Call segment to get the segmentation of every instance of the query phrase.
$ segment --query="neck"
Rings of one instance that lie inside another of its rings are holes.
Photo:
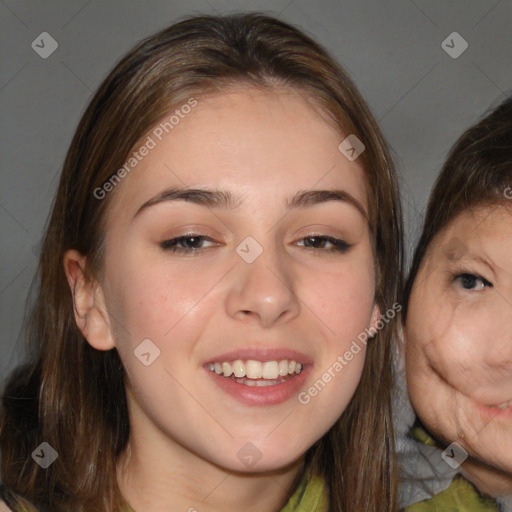
[[[182,466],[179,470],[161,456],[147,459],[147,454],[137,455],[130,448],[121,456],[118,468],[118,482],[122,494],[135,512],[167,512],[171,503],[173,509],[191,512],[231,512],[243,510],[249,512],[273,512],[284,507],[289,497],[291,489],[301,468],[299,464],[270,473],[248,474],[229,472],[206,461],[194,464],[194,470]]]

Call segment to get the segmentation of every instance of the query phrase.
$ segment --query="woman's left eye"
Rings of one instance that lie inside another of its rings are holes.
[[[343,240],[337,239],[333,237],[327,236],[320,236],[314,235],[303,238],[303,239],[299,241],[304,241],[304,247],[308,247],[314,250],[325,250],[329,252],[334,251],[345,253],[349,250],[352,246]],[[331,249],[325,249],[325,243],[333,245]]]
[[[456,275],[454,281],[458,283],[460,287],[466,290],[480,291],[486,287],[493,287],[493,284],[488,281],[482,277],[469,273],[462,273]]]

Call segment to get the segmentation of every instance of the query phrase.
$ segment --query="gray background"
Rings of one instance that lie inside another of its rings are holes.
[[[23,339],[20,335],[26,295],[35,270],[37,252],[65,154],[78,121],[93,92],[118,60],[138,41],[186,15],[247,10],[263,11],[302,27],[332,52],[353,78],[375,114],[393,151],[401,177],[409,253],[416,239],[429,191],[449,148],[461,132],[512,91],[512,5],[508,0],[391,0],[263,0],[258,2],[218,0],[133,0],[129,1],[113,0],[5,0],[0,2],[1,72],[0,81],[1,161],[0,224],[2,245],[0,275],[0,382],[23,356]],[[440,44],[453,32],[458,32],[468,43],[468,49],[456,60],[446,53]],[[42,59],[30,45],[43,32],[48,32],[58,43],[58,48],[48,59]]]

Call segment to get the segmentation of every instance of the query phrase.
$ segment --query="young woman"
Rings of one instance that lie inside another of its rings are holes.
[[[377,125],[350,79],[321,47],[297,29],[267,16],[253,14],[222,17],[205,16],[186,19],[142,42],[119,63],[103,83],[82,118],[67,156],[39,262],[40,294],[29,332],[36,346],[35,359],[12,375],[4,391],[0,428],[5,502],[14,510],[91,511],[277,511],[394,511],[396,482],[390,409],[392,323],[380,317],[397,301],[401,266],[401,217],[393,165]]]
[[[440,449],[432,460],[444,475],[446,483],[437,496],[407,509],[411,511],[448,510],[478,511],[497,510],[491,501],[482,497],[463,477],[469,480],[485,495],[498,498],[507,511],[512,509],[512,196],[512,98],[508,100],[463,134],[452,150],[431,194],[422,235],[417,248],[406,288],[405,308],[406,367],[411,401],[423,426],[433,437],[428,437],[423,430],[416,433],[426,442]]]

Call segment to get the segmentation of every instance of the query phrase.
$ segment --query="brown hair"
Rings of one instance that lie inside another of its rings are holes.
[[[307,93],[343,134],[355,134],[366,146],[359,158],[366,178],[371,234],[376,259],[376,300],[383,311],[397,301],[401,284],[402,236],[401,212],[393,164],[380,131],[366,105],[349,78],[324,49],[299,30],[279,20],[259,14],[226,15],[190,17],[145,40],[119,62],[97,91],[81,120],[67,154],[39,262],[40,293],[29,327],[29,337],[35,342],[35,360],[12,374],[3,394],[0,423],[1,475],[10,491],[57,512],[91,510],[112,512],[124,505],[116,481],[116,459],[127,444],[130,432],[124,385],[124,370],[116,349],[104,352],[94,350],[85,340],[74,321],[72,298],[62,265],[65,250],[73,248],[87,256],[87,277],[101,276],[103,229],[109,200],[98,201],[92,191],[102,186],[123,163],[136,143],[165,115],[194,97],[224,91],[227,87],[241,85],[264,88],[287,87]],[[337,423],[306,454],[306,471],[323,476],[329,489],[330,511],[395,510],[396,475],[390,405],[392,340],[395,326],[389,322],[369,344],[363,374],[355,396]],[[58,452],[59,458],[45,471],[31,461],[31,452],[44,440]]]
[[[413,260],[404,291],[403,303],[404,307],[402,319],[406,321],[408,303],[414,281],[426,252],[433,238],[465,210],[482,206],[502,204],[512,200],[512,98],[508,98],[503,103],[460,136],[452,148],[431,192],[427,208],[423,230],[414,254]]]

